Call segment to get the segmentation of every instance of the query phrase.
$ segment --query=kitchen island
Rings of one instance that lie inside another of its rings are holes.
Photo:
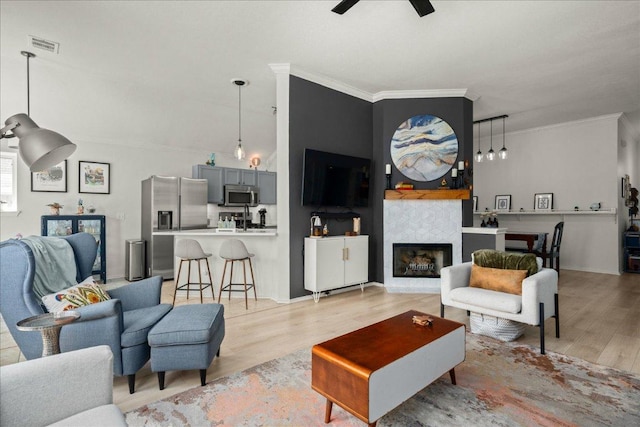
[[[219,257],[220,247],[225,240],[233,238],[241,240],[249,252],[255,254],[252,261],[256,283],[256,290],[259,298],[268,298],[277,299],[277,261],[276,240],[277,232],[276,228],[250,229],[244,231],[240,229],[223,229],[209,228],[207,229],[181,230],[171,230],[153,231],[154,235],[174,236],[174,253],[177,242],[182,239],[193,239],[199,242],[205,253],[211,253],[212,255],[209,261],[211,266],[215,296],[217,298],[220,287],[220,283],[224,266],[224,260]],[[238,262],[234,270],[234,283],[242,280],[242,264]],[[193,264],[191,271],[191,282],[198,282],[198,271]],[[177,279],[179,259],[174,258],[174,279]],[[187,274],[184,270],[179,283],[184,283]],[[224,283],[228,283],[229,271],[227,271]],[[207,274],[203,268],[203,278]],[[248,280],[251,281],[250,276],[248,272]],[[239,294],[234,296],[243,296]]]

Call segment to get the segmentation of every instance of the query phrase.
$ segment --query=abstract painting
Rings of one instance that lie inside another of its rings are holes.
[[[458,153],[458,140],[451,126],[441,118],[431,115],[420,115],[409,118],[398,127],[392,138],[390,152],[392,160],[400,172],[407,177],[416,181],[434,181],[448,173],[455,163]]]

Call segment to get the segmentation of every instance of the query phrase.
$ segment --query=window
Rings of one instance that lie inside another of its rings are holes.
[[[0,212],[17,212],[17,153],[0,152]]]

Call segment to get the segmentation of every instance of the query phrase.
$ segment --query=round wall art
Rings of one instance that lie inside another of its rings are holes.
[[[450,125],[441,118],[431,115],[420,115],[409,118],[398,127],[392,138],[390,152],[392,160],[399,171],[408,178],[417,181],[434,181],[445,175],[455,163],[458,152],[458,140]]]

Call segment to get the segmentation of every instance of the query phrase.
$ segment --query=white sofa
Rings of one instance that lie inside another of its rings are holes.
[[[522,295],[518,295],[469,286],[471,273],[472,262],[468,262],[443,268],[441,272],[441,317],[444,317],[444,307],[449,306],[473,312],[510,320],[540,327],[540,348],[541,354],[545,354],[544,327],[544,320],[550,317],[555,317],[556,337],[559,338],[558,293],[558,275],[555,270],[548,268],[540,268],[538,272],[522,280]]]
[[[108,346],[101,345],[4,366],[0,368],[0,382],[2,391],[0,395],[0,426],[126,426],[125,418],[119,408],[113,404],[113,354]]]

